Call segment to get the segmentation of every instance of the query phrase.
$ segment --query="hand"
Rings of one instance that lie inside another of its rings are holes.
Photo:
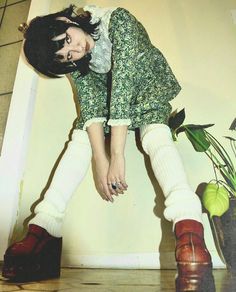
[[[102,155],[102,156],[94,158],[96,172],[96,176],[98,184],[97,185],[98,191],[103,199],[113,202],[114,200],[112,196],[117,194],[115,190],[109,188],[108,183],[107,177],[109,168],[109,162],[107,158],[107,157]]]
[[[127,190],[128,185],[126,184],[125,177],[125,159],[123,154],[115,154],[111,156],[111,159],[107,177],[107,182],[109,186],[109,190],[111,191],[115,189],[112,188],[112,184],[113,186],[115,185],[116,187],[115,192],[116,190],[116,194],[123,194],[125,190]]]

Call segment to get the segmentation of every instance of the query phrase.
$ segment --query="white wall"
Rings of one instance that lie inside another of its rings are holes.
[[[234,80],[236,64],[235,54],[236,44],[235,36],[236,28],[231,18],[230,11],[236,7],[236,0],[217,1],[205,0],[196,1],[190,0],[149,0],[145,1],[99,0],[95,1],[79,1],[82,5],[92,3],[104,6],[120,6],[128,9],[144,24],[154,44],[164,53],[183,89],[179,95],[172,103],[174,109],[185,107],[187,115],[186,122],[193,123],[216,123],[211,132],[219,137],[224,135],[235,115],[235,98],[236,86]],[[163,199],[152,173],[149,162],[135,146],[134,133],[130,131],[126,147],[128,192],[118,198],[114,204],[107,203],[100,199],[94,187],[91,170],[69,204],[64,224],[63,233],[64,237],[63,260],[64,265],[116,267],[174,267],[174,259],[173,255],[174,241],[171,231],[171,224],[162,219]],[[40,79],[37,94],[27,161],[20,196],[19,216],[15,235],[20,233],[24,219],[30,215],[30,208],[40,195],[46,184],[52,168],[66,141],[74,119],[76,115],[70,87],[66,79],[56,80]],[[195,153],[182,135],[177,145],[183,159],[192,186],[195,190],[199,184],[212,178],[213,174],[209,162],[200,154]],[[215,267],[223,266],[216,253],[209,227],[209,223],[205,217],[207,244],[212,254]],[[77,1],[52,0],[50,10],[55,11]]]
[[[32,117],[37,86],[38,77],[20,58],[18,65],[8,116],[0,158],[0,223],[0,260],[3,260],[3,255],[9,243],[9,238],[11,237],[18,210],[19,195],[21,188],[21,182],[23,175],[28,146],[28,140],[32,122]],[[35,17],[39,13],[45,13],[49,11],[50,1],[46,0],[40,1],[40,6],[38,1],[32,0],[32,4],[29,13],[30,18]]]

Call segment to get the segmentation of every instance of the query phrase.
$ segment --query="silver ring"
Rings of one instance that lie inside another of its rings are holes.
[[[113,183],[111,184],[112,188],[112,189],[116,190],[117,188],[117,183]]]

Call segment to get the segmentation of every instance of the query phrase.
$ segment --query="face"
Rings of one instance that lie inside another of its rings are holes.
[[[86,33],[81,29],[77,27],[69,27],[66,31],[66,32],[54,38],[55,41],[65,39],[63,48],[55,53],[62,56],[61,62],[70,62],[77,61],[84,57],[94,46],[94,41],[90,35]]]

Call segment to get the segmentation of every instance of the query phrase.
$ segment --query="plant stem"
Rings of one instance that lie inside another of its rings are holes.
[[[230,140],[230,142],[231,148],[234,154],[234,155],[236,159],[236,143],[234,141]]]
[[[226,166],[230,168],[231,172],[235,172],[234,166],[230,157],[227,152],[224,148],[210,133],[205,130],[205,131],[210,142],[214,148],[218,153],[224,162],[225,162]]]
[[[218,145],[217,144],[215,148],[214,145],[216,144],[213,140],[213,148],[214,148],[226,164],[227,165],[223,165],[219,160],[212,152],[209,148],[206,150],[204,152],[213,163],[213,165],[217,168],[224,178],[224,179],[228,178],[227,179],[226,182],[229,183],[230,182],[232,186],[232,191],[233,189],[235,193],[236,188],[236,184],[234,180],[235,174],[234,168],[230,163],[232,163],[230,159],[230,162],[229,162],[228,161],[224,156]],[[194,133],[186,127],[185,128],[186,130],[190,137],[191,136],[203,149],[205,148],[202,142],[198,139]],[[216,148],[220,150],[220,151],[217,151]],[[225,159],[222,158],[222,154],[224,158]],[[221,147],[224,149],[222,145]],[[208,142],[211,142],[211,138],[210,141]],[[229,182],[227,182],[228,179]]]

